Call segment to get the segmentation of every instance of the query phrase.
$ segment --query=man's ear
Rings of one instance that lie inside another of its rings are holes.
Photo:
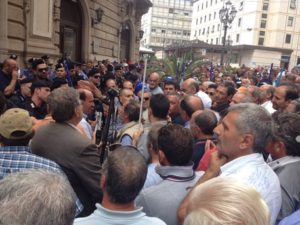
[[[82,113],[82,110],[80,106],[77,106],[74,111],[74,113],[76,117],[80,117]]]
[[[166,165],[166,160],[167,162],[166,157],[163,151],[161,150],[159,150],[158,153],[159,161],[161,165]]]
[[[243,134],[241,138],[242,138],[242,140],[240,144],[240,149],[244,150],[251,149],[252,149],[254,140],[254,136],[251,134]]]

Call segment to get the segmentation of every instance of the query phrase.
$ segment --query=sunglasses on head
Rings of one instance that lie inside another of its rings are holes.
[[[95,77],[93,78],[99,79],[101,77],[98,75],[92,77]]]

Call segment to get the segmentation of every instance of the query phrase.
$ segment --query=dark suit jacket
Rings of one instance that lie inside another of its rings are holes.
[[[101,202],[102,198],[102,194],[100,188],[100,157],[97,151],[96,145],[91,143],[91,141],[80,133],[77,129],[66,123],[61,123],[51,122],[51,123],[40,128],[34,136],[31,143],[31,147],[34,154],[47,158],[54,161],[59,164],[67,176],[71,185],[84,207],[83,212],[78,216],[86,216],[91,214],[95,208],[95,202]]]

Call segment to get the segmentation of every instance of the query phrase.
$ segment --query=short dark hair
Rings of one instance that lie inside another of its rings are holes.
[[[213,131],[214,129],[217,125],[218,121],[216,116],[215,113],[210,110],[205,109],[198,115],[194,118],[195,122],[195,123],[201,130],[204,134],[209,135],[213,135]]]
[[[300,138],[300,115],[296,113],[276,113],[272,114],[272,116],[273,121],[272,122],[272,134],[273,140],[279,140],[283,142],[285,146],[286,152],[287,155],[292,156],[300,156],[300,143],[298,139],[299,136]]]
[[[166,80],[164,83],[164,88],[166,85],[170,85],[174,86],[175,90],[179,90],[179,88],[180,90],[179,85],[176,81],[172,80]]]
[[[151,110],[154,117],[162,119],[166,119],[167,116],[169,111],[170,105],[169,101],[165,95],[161,94],[155,94],[157,95],[153,95],[150,99],[150,103],[149,106]]]
[[[299,98],[298,90],[296,85],[295,85],[291,83],[287,82],[282,84],[279,86],[284,86],[285,88],[285,98],[286,102],[288,100],[294,100],[298,98]]]
[[[146,178],[147,170],[147,166],[145,161],[142,155],[134,148],[130,146],[121,146],[112,152],[104,163],[103,166],[103,174],[106,178],[106,183],[105,190],[107,193],[110,201],[114,203],[125,204],[133,202],[141,190],[144,184]]]
[[[193,150],[193,138],[190,130],[185,128],[180,125],[176,124],[168,124],[163,127],[159,130],[158,139],[158,146],[159,150],[163,151],[169,163],[173,166],[184,166],[188,164],[191,159]]]
[[[73,118],[75,112],[75,108],[80,105],[79,93],[74,89],[69,87],[62,87],[52,91],[48,98],[48,101],[49,111],[52,116],[53,119],[57,122],[65,122]]]
[[[221,84],[219,85],[222,86],[223,86],[227,88],[227,96],[232,96],[236,93],[235,84],[233,82],[229,81],[226,81]]]
[[[124,112],[127,113],[130,121],[138,121],[139,119],[140,107],[138,103],[134,100],[130,100],[128,104],[124,107]]]

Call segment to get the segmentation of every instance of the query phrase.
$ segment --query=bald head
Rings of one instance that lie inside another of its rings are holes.
[[[203,110],[204,108],[202,101],[198,96],[192,95],[187,95],[189,96],[185,96],[180,103],[181,112],[185,112],[183,113],[187,115],[183,116],[188,120],[191,118],[193,113],[198,110]]]
[[[181,90],[186,94],[192,95],[190,94],[196,94],[199,90],[199,86],[198,82],[194,79],[192,78],[190,78],[186,80],[182,83]]]
[[[150,74],[148,79],[149,87],[150,89],[154,89],[159,85],[160,81],[160,75],[156,72],[154,72]]]
[[[83,112],[86,114],[87,114],[91,113],[95,105],[94,102],[94,97],[91,91],[84,89],[78,89],[80,99],[82,103],[83,108]]]
[[[230,105],[238,104],[241,103],[249,103],[253,102],[252,96],[248,93],[244,93],[238,92],[236,93],[235,93],[231,100]]]

